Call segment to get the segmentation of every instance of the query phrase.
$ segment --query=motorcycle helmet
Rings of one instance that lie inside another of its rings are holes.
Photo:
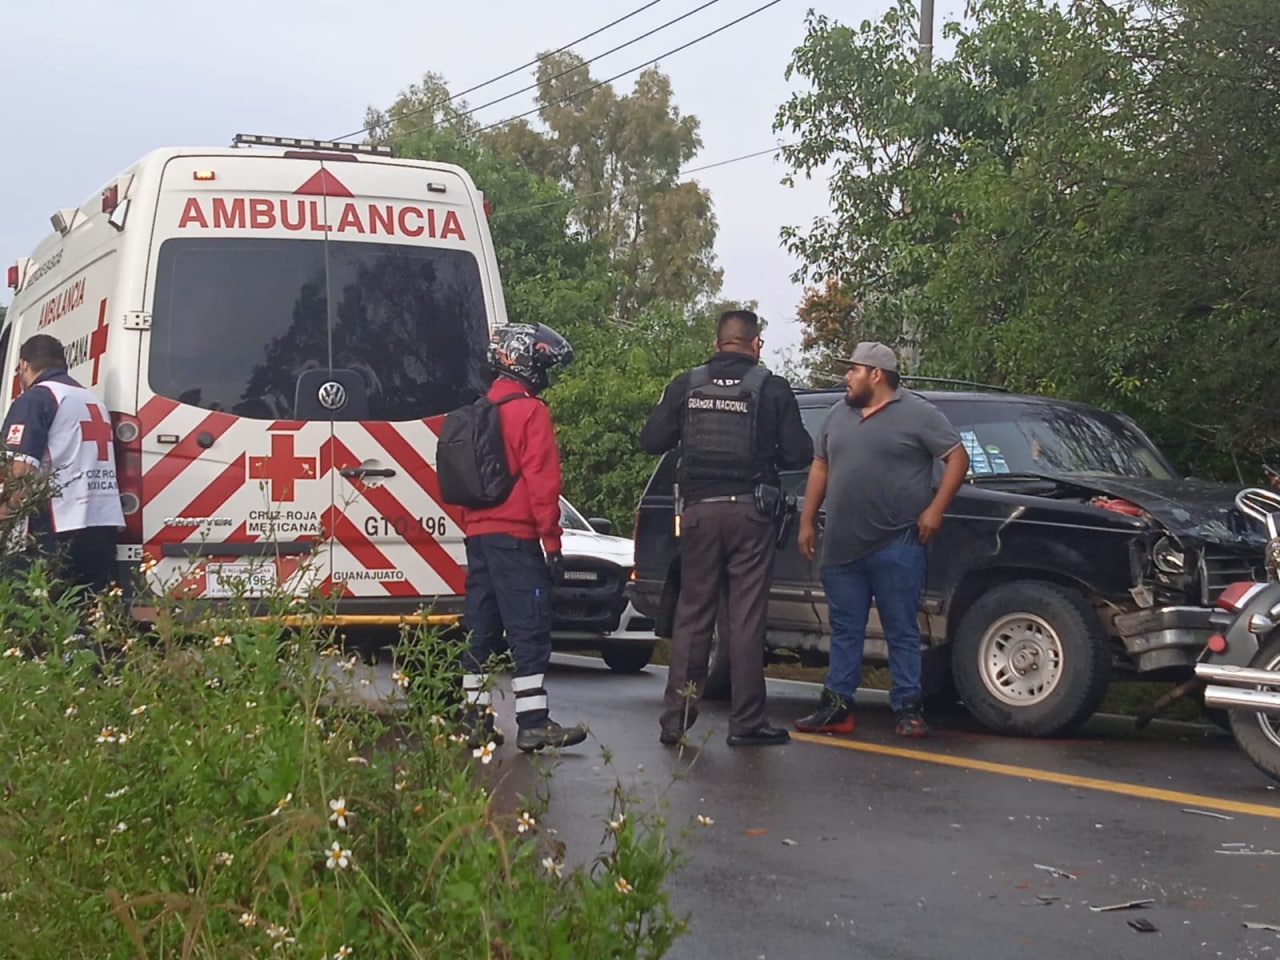
[[[574,358],[573,349],[566,339],[547,325],[539,324],[510,324],[499,327],[493,332],[488,350],[488,360],[495,373],[508,376],[522,383],[536,394],[548,386],[548,372],[552,367],[568,365]]]

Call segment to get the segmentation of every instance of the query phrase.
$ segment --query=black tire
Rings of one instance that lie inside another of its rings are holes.
[[[726,640],[728,629],[727,600],[723,599],[718,613],[710,651],[708,676],[703,688],[703,699],[710,701],[729,701],[731,697],[731,676],[728,644]]]
[[[1078,592],[1045,581],[1018,581],[997,586],[978,598],[961,620],[952,651],[952,671],[958,692],[969,712],[987,728],[1000,733],[1027,736],[1051,736],[1072,730],[1092,716],[1105,695],[1110,677],[1110,653],[1107,639],[1096,613]]]
[[[603,660],[614,672],[625,673],[636,673],[644,669],[650,661],[654,648],[654,644],[639,643],[616,643],[603,646],[601,652]]]
[[[1268,715],[1249,710],[1234,709],[1229,711],[1229,720],[1232,734],[1238,745],[1258,769],[1272,778],[1280,781],[1280,716]],[[1249,664],[1250,668],[1280,671],[1280,636],[1272,636],[1259,650]],[[1280,684],[1268,689],[1280,693]]]

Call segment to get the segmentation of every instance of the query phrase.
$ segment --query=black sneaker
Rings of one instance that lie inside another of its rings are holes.
[[[498,746],[504,745],[505,739],[503,733],[495,725],[493,714],[476,710],[469,710],[464,713],[460,731],[466,738],[467,746],[473,750],[490,742]]]
[[[588,732],[584,725],[579,724],[571,728],[566,728],[549,719],[540,725],[520,728],[517,738],[517,748],[525,752],[533,752],[549,747],[561,748],[578,744],[585,740]]]
[[[898,736],[916,739],[922,739],[929,736],[930,731],[923,715],[923,703],[918,700],[912,700],[905,703],[895,714],[896,721],[895,732]]]
[[[818,709],[813,713],[794,721],[794,727],[801,732],[814,733],[818,732],[831,733],[852,734],[856,726],[850,703],[839,695],[824,687],[822,692]]]

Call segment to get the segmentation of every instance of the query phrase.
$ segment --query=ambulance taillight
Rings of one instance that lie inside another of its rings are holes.
[[[113,412],[111,416],[115,441],[118,485],[125,526],[120,542],[128,544],[142,544],[142,459],[140,422],[134,417],[126,414]]]
[[[17,264],[11,264],[7,270],[7,285],[9,289],[17,289],[19,281],[19,268]]]

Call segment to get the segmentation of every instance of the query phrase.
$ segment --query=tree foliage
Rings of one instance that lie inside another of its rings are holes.
[[[901,342],[918,336],[926,371],[1093,401],[1132,413],[1187,465],[1225,473],[1228,462],[1280,447],[1280,423],[1269,382],[1280,337],[1273,319],[1280,304],[1280,109],[1280,6],[1269,0],[1140,0],[1110,5],[1099,0],[972,0],[965,21],[945,25],[956,52],[925,75],[916,64],[914,4],[903,0],[878,21],[851,28],[814,15],[790,70],[810,83],[781,107],[776,124],[799,137],[785,152],[798,175],[831,164],[832,212],[806,230],[790,229],[783,239],[803,262],[799,277],[840,287],[856,304],[860,333]],[[807,327],[810,350],[832,349],[854,333],[817,316]]]
[[[655,70],[642,74],[633,93],[620,97],[607,85],[575,98],[571,94],[592,84],[582,60],[562,53],[542,61],[538,74],[543,131],[521,122],[486,131],[467,115],[466,102],[451,97],[443,78],[429,73],[384,111],[371,109],[365,118],[372,142],[393,144],[398,155],[458,163],[468,171],[493,207],[490,221],[510,320],[546,323],[568,336],[576,358],[546,394],[557,428],[567,497],[585,512],[608,517],[625,529],[655,460],[639,451],[635,436],[670,376],[707,356],[714,333],[711,298],[721,283],[713,254],[715,227],[708,195],[695,184],[679,182],[679,169],[698,149],[697,120],[678,113],[667,78]]]

